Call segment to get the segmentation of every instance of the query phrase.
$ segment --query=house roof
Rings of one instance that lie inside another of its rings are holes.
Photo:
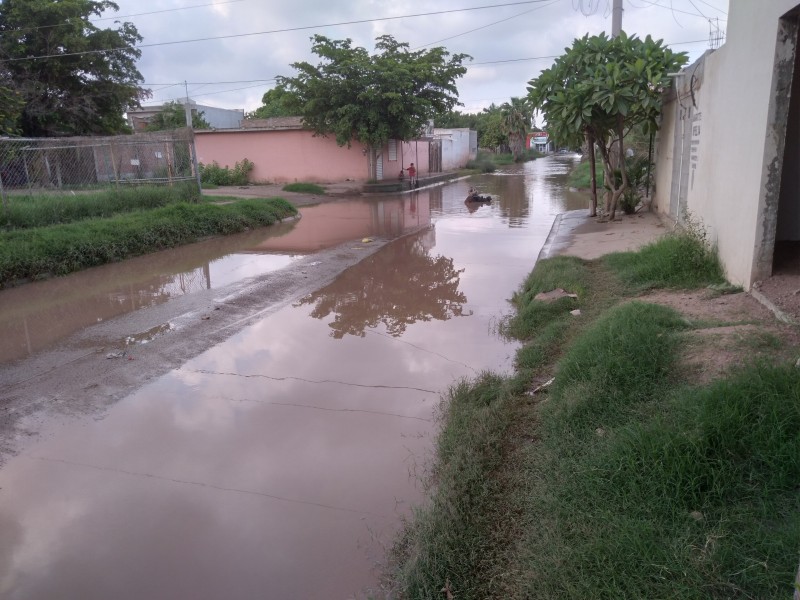
[[[280,130],[283,129],[304,129],[302,117],[296,116],[288,117],[274,117],[263,119],[244,119],[242,122],[242,129]]]

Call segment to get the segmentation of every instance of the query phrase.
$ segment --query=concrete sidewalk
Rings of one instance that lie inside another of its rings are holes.
[[[560,255],[576,256],[588,261],[613,252],[635,250],[657,239],[670,230],[661,221],[658,215],[652,212],[643,212],[632,215],[622,215],[619,221],[599,223],[592,217],[588,217],[588,210],[576,210],[560,214],[556,219],[549,235],[539,255],[540,259]]]

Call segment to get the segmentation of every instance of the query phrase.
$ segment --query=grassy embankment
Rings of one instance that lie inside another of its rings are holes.
[[[445,401],[429,500],[409,521],[394,551],[393,583],[404,598],[610,598],[790,598],[800,549],[800,371],[792,364],[797,350],[767,339],[763,331],[744,331],[736,343],[745,359],[726,375],[701,384],[686,359],[687,348],[704,344],[698,330],[710,324],[691,321],[670,308],[634,297],[650,288],[691,288],[723,282],[718,262],[695,235],[666,237],[637,253],[615,254],[591,263],[563,256],[539,263],[514,298],[517,312],[504,329],[523,341],[511,378],[488,374],[453,387]],[[560,287],[578,294],[578,299],[563,298],[550,303],[534,300],[536,293]],[[530,391],[554,377],[553,384],[535,393]],[[577,307],[583,312],[578,318],[568,313]]]
[[[567,180],[567,185],[572,188],[581,189],[587,189],[591,187],[591,170],[589,160],[582,160],[570,173]],[[596,180],[598,189],[603,189],[604,175],[603,164],[601,160],[597,160],[595,169],[596,175]]]
[[[229,234],[271,224],[296,213],[296,209],[283,199],[238,200],[224,205],[188,202],[198,194],[190,188],[144,187],[87,194],[29,197],[12,197],[7,208],[0,215],[0,288],[19,282],[66,274],[79,270],[197,241],[206,237]]]
[[[478,152],[476,159],[468,161],[465,168],[467,170],[489,173],[493,172],[500,166],[506,166],[520,162],[526,162],[543,156],[543,154],[531,149],[525,151],[519,161],[515,161],[512,153],[502,153],[498,154],[486,152]]]

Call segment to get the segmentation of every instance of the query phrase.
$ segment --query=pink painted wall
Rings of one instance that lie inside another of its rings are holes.
[[[329,183],[349,180],[362,181],[368,179],[368,161],[363,144],[354,141],[350,148],[338,146],[334,138],[314,137],[311,131],[298,129],[285,130],[251,130],[197,131],[195,136],[199,162],[209,164],[215,161],[221,166],[233,167],[235,163],[247,157],[255,166],[249,177],[252,182],[272,182],[277,183],[306,182]],[[406,170],[411,161],[415,163],[418,175],[428,174],[428,141],[398,143],[397,161],[389,161],[387,148],[383,152],[383,179],[396,179],[402,166]]]
[[[360,200],[317,205],[300,208],[302,217],[289,232],[283,235],[266,239],[254,248],[259,251],[312,252],[350,241],[358,244],[366,236],[394,237],[429,226],[431,222],[431,206],[430,190],[421,190],[415,193],[387,199]]]

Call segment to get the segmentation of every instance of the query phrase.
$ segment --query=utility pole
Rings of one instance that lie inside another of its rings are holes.
[[[187,128],[189,129],[191,142],[190,141],[193,168],[198,187],[198,193],[202,194],[202,187],[201,180],[197,158],[197,154],[192,123],[192,115],[190,102],[188,94],[188,85],[186,81],[184,81],[185,86],[186,100],[184,104],[186,123]]]
[[[612,28],[611,37],[617,37],[621,33],[622,27],[623,0],[613,0],[612,17]]]

